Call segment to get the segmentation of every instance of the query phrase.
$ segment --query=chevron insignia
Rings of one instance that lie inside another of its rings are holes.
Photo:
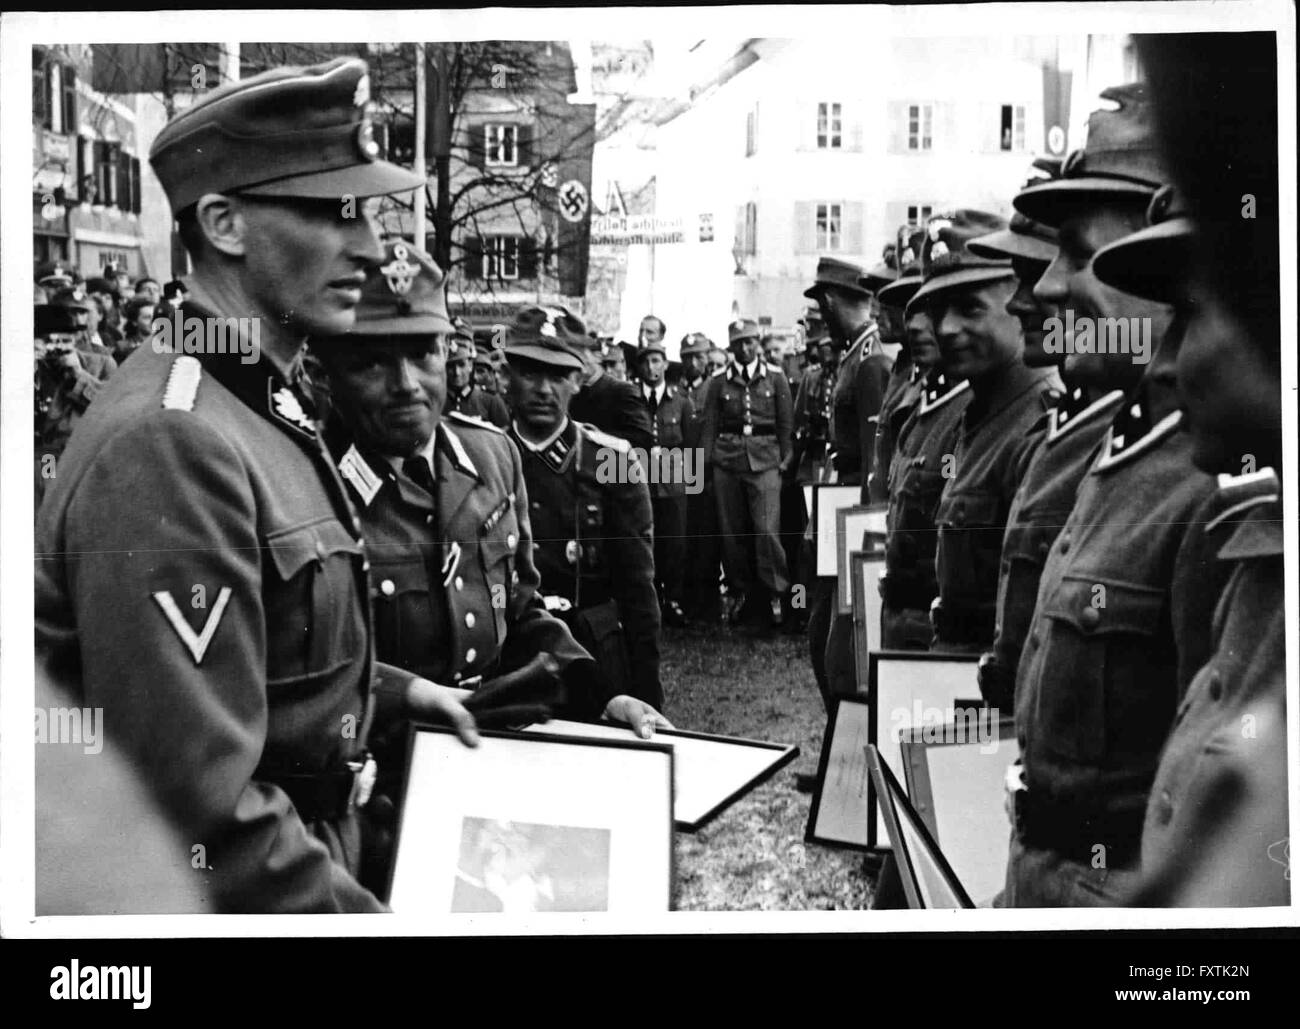
[[[200,634],[196,634],[184,617],[169,590],[152,594],[168,621],[191,653],[196,665],[200,664],[217,629],[232,592],[231,587],[222,587]]]

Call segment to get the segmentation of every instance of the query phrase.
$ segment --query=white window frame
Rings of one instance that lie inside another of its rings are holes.
[[[816,145],[818,150],[843,149],[843,107],[841,102],[818,102],[816,132]]]
[[[63,91],[63,67],[58,61],[49,61],[46,66],[47,88],[47,95],[50,99],[48,111],[50,131],[56,134],[65,134],[68,130],[63,123],[64,108]]]
[[[505,281],[519,280],[520,236],[509,234],[485,236],[482,257],[482,272],[485,279],[497,279]]]
[[[933,214],[933,204],[908,204],[906,207],[908,224],[918,227],[923,226]]]
[[[917,152],[929,151],[933,149],[933,104],[927,103],[908,104],[907,111],[907,150]]]
[[[1023,152],[1025,148],[1025,134],[1027,118],[1026,106],[1022,104],[1004,104],[999,106],[999,149],[1003,152]],[[1011,130],[1010,147],[1003,146],[1001,135],[1002,117],[1004,109],[1010,109],[1011,115]]]
[[[817,253],[835,253],[842,252],[844,231],[844,203],[837,202],[818,202],[813,205],[814,223],[814,242]]]
[[[484,162],[486,166],[497,167],[518,167],[518,150],[519,126],[515,123],[489,123],[484,126]]]

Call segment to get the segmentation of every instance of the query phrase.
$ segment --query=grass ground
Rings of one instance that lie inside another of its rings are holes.
[[[707,630],[664,630],[662,671],[668,717],[680,728],[798,745],[800,757],[694,834],[677,833],[678,910],[802,910],[861,909],[869,905],[871,892],[860,853],[834,850],[802,842],[812,797],[794,790],[796,772],[816,773],[826,716],[810,666],[806,636],[753,640],[721,627]]]

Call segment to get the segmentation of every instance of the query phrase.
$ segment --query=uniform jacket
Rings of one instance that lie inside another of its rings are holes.
[[[760,359],[754,379],[746,383],[734,361],[723,371],[712,376],[701,413],[701,440],[706,466],[715,465],[734,472],[759,472],[775,469],[792,451],[793,404],[785,376],[772,372]]]
[[[1181,693],[1210,655],[1211,615],[1225,583],[1204,532],[1215,481],[1191,465],[1191,443],[1177,411],[1153,424],[1140,390],[1118,413],[1082,483],[1071,516],[1046,558],[1030,632],[1019,663],[1015,696],[1017,729],[1027,786],[1042,802],[1074,812],[1076,823],[1101,818],[1122,838],[1136,844],[1160,750],[1173,722]]]
[[[795,447],[799,463],[794,475],[799,483],[815,482],[814,463],[824,460],[831,416],[831,401],[834,378],[822,364],[809,368],[804,375],[794,401],[793,424]]]
[[[503,400],[497,395],[488,393],[476,385],[472,385],[461,394],[455,394],[448,388],[446,403],[446,413],[456,412],[504,428],[509,424],[510,418],[508,410]]]
[[[570,415],[575,421],[591,424],[602,431],[626,440],[634,447],[647,451],[653,444],[649,415],[637,386],[602,373],[593,382],[585,384],[571,402]]]
[[[82,365],[81,369],[68,372],[61,368],[52,368],[44,361],[37,361],[34,375],[35,407],[35,440],[38,461],[43,453],[61,453],[76,423],[117,368],[112,358],[102,354],[77,349]]]
[[[109,737],[134,761],[185,839],[203,844],[221,910],[253,912],[369,911],[382,906],[349,872],[359,850],[355,817],[304,825],[276,776],[337,770],[363,747],[373,668],[365,550],[346,493],[300,394],[265,360],[246,366],[236,357],[158,354],[144,349],[116,374],[89,411],[68,449],[38,520],[35,594],[37,651],[59,681],[75,682],[81,704],[103,707]],[[203,318],[210,312],[189,303],[186,315]]]
[[[1002,549],[998,583],[996,627],[991,659],[980,664],[980,683],[986,702],[1009,711],[1013,702],[1016,669],[1033,614],[1043,563],[1073,508],[1080,482],[1095,458],[1097,448],[1124,396],[1115,390],[1089,404],[1082,390],[1077,390],[1050,412],[1046,434],[1030,462],[1010,508]]]
[[[614,599],[624,631],[635,695],[653,703],[662,698],[659,671],[660,612],[654,585],[653,525],[649,487],[635,476],[599,474],[604,462],[635,459],[626,441],[570,419],[558,438],[540,453],[529,449],[512,427],[510,434],[521,454],[535,544],[534,555],[543,594],[560,596],[582,610]]]
[[[892,362],[886,354],[872,351],[879,341],[879,329],[872,323],[858,337],[845,353],[838,366],[832,400],[832,415],[830,437],[835,449],[834,466],[842,483],[864,485],[871,471],[877,418],[881,407]]]
[[[682,452],[696,436],[694,407],[688,395],[671,386],[665,386],[663,396],[655,410],[651,412],[650,401],[645,398],[643,386],[637,389],[650,418],[652,433],[652,447],[659,448],[659,452],[670,451]],[[686,484],[684,474],[660,474],[659,478],[668,478],[665,482],[649,482],[652,498],[675,496],[686,497]],[[665,463],[661,467],[661,472],[674,472],[685,466]],[[654,450],[647,455],[654,461]]]
[[[1285,843],[1288,833],[1286,802],[1288,778],[1285,723],[1285,628],[1283,532],[1279,479],[1270,468],[1250,476],[1219,476],[1214,514],[1205,530],[1229,579],[1213,615],[1211,656],[1196,674],[1179,707],[1157,769],[1146,810],[1142,841],[1143,869],[1188,868],[1207,847],[1215,848],[1209,859],[1222,856],[1224,829],[1233,825],[1249,834],[1238,847],[1226,842],[1238,858],[1228,872],[1216,866],[1216,903],[1289,904]],[[1271,731],[1264,721],[1271,713],[1276,721]]]
[[[377,657],[436,682],[457,685],[480,676],[486,679],[521,667],[539,652],[552,653],[563,671],[576,662],[591,666],[591,657],[574,641],[565,624],[547,612],[538,594],[539,576],[534,561],[527,492],[519,453],[503,432],[459,414],[449,414],[439,425],[433,454],[436,494],[431,494],[389,461],[355,444],[340,423],[332,424],[328,442],[358,510],[368,543]],[[598,718],[608,698],[586,695],[595,668],[585,668],[582,675],[570,678],[574,716]]]
[[[946,483],[935,518],[937,530],[936,576],[941,604],[946,614],[974,622],[959,632],[946,631],[945,621],[938,621],[940,642],[992,644],[1002,542],[1012,501],[1046,427],[1044,415],[1058,397],[1059,380],[1054,369],[1031,369],[1016,361],[985,398],[975,395],[963,414],[957,438],[953,475]]]
[[[887,512],[886,573],[882,583],[882,596],[889,608],[927,611],[937,592],[934,557],[936,546],[935,515],[945,483],[945,457],[954,453],[962,415],[971,398],[969,383],[963,380],[951,384],[941,371],[932,372],[919,402],[901,428],[890,471],[889,506]]]
[[[891,372],[876,423],[875,452],[868,481],[867,503],[883,503],[888,501],[889,483],[889,472],[898,435],[907,418],[920,400],[925,388],[924,378],[919,367],[912,364],[904,350]]]

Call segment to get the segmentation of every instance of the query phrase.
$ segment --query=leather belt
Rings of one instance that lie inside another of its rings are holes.
[[[287,794],[303,823],[339,820],[355,808],[363,807],[368,801],[378,774],[378,765],[368,752],[363,760],[350,762],[345,769],[311,774],[288,773],[284,774],[255,775],[255,780],[275,785]]]
[[[995,636],[996,613],[994,608],[965,608],[948,606],[935,601],[930,611],[931,620],[939,639],[945,642],[959,644],[991,644]]]
[[[727,436],[756,436],[771,437],[776,435],[775,428],[768,427],[748,426],[738,425],[733,428],[724,428],[720,431],[720,435]]]

